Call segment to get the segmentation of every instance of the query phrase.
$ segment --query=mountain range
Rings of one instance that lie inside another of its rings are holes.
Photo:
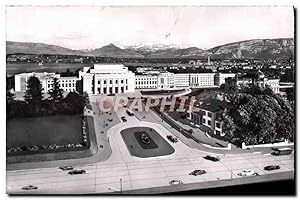
[[[48,54],[71,55],[96,56],[103,57],[134,58],[184,58],[203,59],[209,56],[213,59],[249,59],[272,58],[285,59],[294,57],[294,38],[280,38],[278,39],[257,39],[249,40],[226,44],[208,49],[201,49],[196,47],[182,48],[175,45],[170,46],[164,45],[158,45],[148,46],[144,45],[134,46],[129,46],[121,48],[113,44],[110,44],[99,48],[87,50],[73,50],[59,46],[40,43],[20,42],[6,41],[6,54],[14,54],[18,53],[29,54]]]

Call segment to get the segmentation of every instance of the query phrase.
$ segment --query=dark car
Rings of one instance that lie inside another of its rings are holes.
[[[71,175],[81,174],[85,174],[87,172],[84,170],[74,170],[67,173]]]
[[[123,122],[127,122],[127,120],[124,116],[122,117],[121,118]]]
[[[266,166],[265,165],[264,170],[270,171],[273,170],[280,169],[280,166],[278,165],[268,165],[270,166]]]
[[[183,184],[183,181],[181,180],[172,180],[168,183],[171,185],[179,185]]]
[[[174,143],[178,142],[178,139],[174,137],[171,135],[167,135],[167,137],[170,141]]]
[[[34,190],[39,188],[37,186],[29,185],[21,188],[24,190]]]
[[[73,170],[75,168],[72,166],[61,166],[63,167],[59,167],[59,169],[64,170]]]
[[[202,158],[209,160],[216,162],[221,160],[220,159],[219,157],[218,157],[208,155]]]
[[[208,173],[204,170],[195,170],[191,172],[190,171],[189,175],[193,175],[196,176]]]

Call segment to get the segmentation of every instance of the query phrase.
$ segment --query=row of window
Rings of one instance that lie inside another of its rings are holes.
[[[74,83],[67,83],[63,84],[65,83],[60,83],[59,86],[62,87],[74,87],[77,85]],[[53,87],[53,84],[48,84],[48,88]]]
[[[136,88],[157,88],[157,85],[136,85]]]
[[[107,84],[108,81],[107,80],[103,80],[103,83],[106,84]],[[113,80],[109,80],[109,84],[113,84]],[[119,82],[117,78],[115,81],[115,84],[119,84],[117,83]],[[122,78],[120,82],[122,85],[124,82],[124,81]],[[102,81],[98,80],[98,84],[101,84],[101,82]],[[126,84],[128,84],[128,79],[126,79]]]
[[[153,77],[149,78],[148,77],[146,78],[142,78],[136,77],[136,80],[145,80],[143,81],[148,80],[157,80],[157,78],[155,77],[151,78]]]
[[[113,87],[104,87],[103,90],[103,94],[108,94],[117,93],[121,92],[119,93],[124,93],[124,87],[120,87],[120,92],[118,87],[115,87],[114,93],[113,91]],[[98,87],[97,89],[97,93],[100,94],[101,94],[101,87]],[[126,84],[125,89],[126,90],[128,90],[128,86]]]
[[[215,123],[216,127],[216,128],[220,129],[221,125],[219,122],[217,122]],[[211,120],[207,120],[207,123],[210,127],[211,125]],[[203,122],[202,120],[203,124],[206,124],[206,119],[203,118]]]
[[[138,85],[143,84],[157,84],[157,82],[155,81],[136,81],[137,86]]]
[[[62,83],[66,83],[75,82],[78,80],[58,80]]]
[[[59,82],[62,83],[72,83],[78,81],[76,80],[71,79],[69,80],[63,80],[59,79]],[[47,83],[52,83],[55,81],[51,80],[48,80]]]

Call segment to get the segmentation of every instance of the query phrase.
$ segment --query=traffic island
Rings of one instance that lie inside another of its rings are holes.
[[[132,156],[134,156],[144,158],[162,156],[169,155],[175,152],[175,149],[162,137],[160,135],[155,129],[147,127],[131,127],[133,128],[128,128],[121,131],[121,135],[125,143],[128,150]]]

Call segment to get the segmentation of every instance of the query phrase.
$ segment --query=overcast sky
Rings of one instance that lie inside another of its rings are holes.
[[[39,42],[58,45],[74,49],[78,49],[97,48],[112,43],[119,46],[142,44],[174,44],[186,47],[195,46],[201,48],[209,48],[227,43],[232,42],[250,39],[259,39],[293,37],[294,33],[293,7],[62,7],[41,7],[21,6],[19,7],[6,7],[6,37],[9,41],[32,42]]]

